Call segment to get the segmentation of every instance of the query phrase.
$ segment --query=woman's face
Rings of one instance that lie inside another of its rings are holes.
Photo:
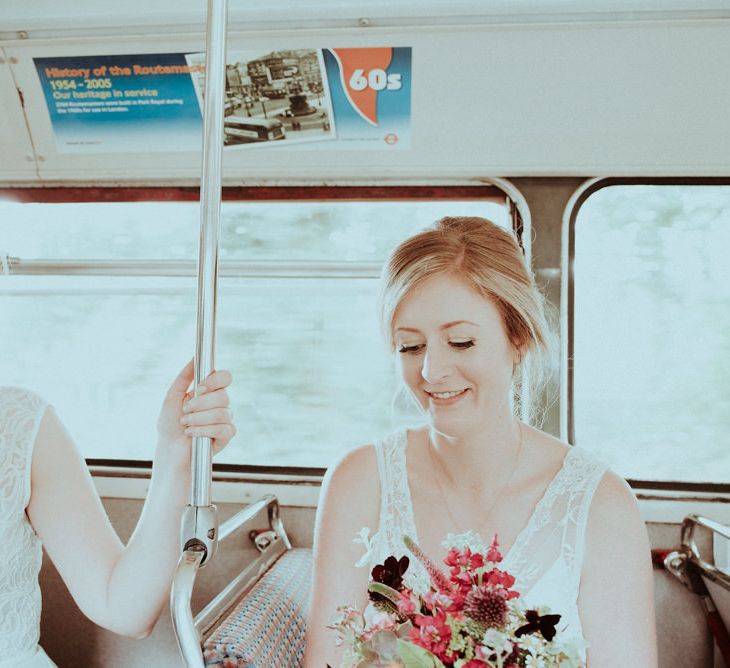
[[[428,416],[432,426],[445,436],[462,437],[478,431],[481,426],[501,413],[509,413],[513,366],[517,358],[517,352],[506,335],[501,315],[492,301],[481,296],[456,277],[440,275],[429,279],[407,294],[397,309],[393,323],[396,352],[402,377],[409,390]]]

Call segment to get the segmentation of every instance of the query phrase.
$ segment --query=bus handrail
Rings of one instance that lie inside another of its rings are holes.
[[[698,526],[704,527],[730,541],[730,528],[706,517],[695,514],[689,514],[683,521],[681,529],[681,539],[682,549],[687,553],[690,560],[706,577],[727,589],[730,590],[730,575],[704,559],[701,554],[694,537],[695,531]]]
[[[187,260],[139,259],[122,260],[44,259],[27,260],[9,255],[7,259],[8,275],[47,275],[126,276],[191,277],[196,275],[196,262]],[[220,275],[229,277],[274,278],[361,278],[376,279],[380,277],[382,262],[356,261],[311,261],[291,260],[229,260],[219,265]]]
[[[171,592],[171,613],[174,632],[184,661],[187,668],[203,668],[204,663],[199,633],[193,619],[191,607],[192,593],[197,574],[203,559],[204,553],[200,548],[195,547],[184,550],[178,563]]]

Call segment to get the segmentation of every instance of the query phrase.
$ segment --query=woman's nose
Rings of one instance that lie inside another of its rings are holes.
[[[421,376],[426,382],[434,384],[448,375],[450,370],[450,366],[447,359],[447,356],[440,352],[429,348],[426,352],[423,358],[423,363],[421,371]]]

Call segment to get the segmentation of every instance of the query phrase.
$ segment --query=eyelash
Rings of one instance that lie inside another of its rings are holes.
[[[417,345],[407,346],[403,345],[398,348],[398,352],[401,354],[416,354],[421,352],[425,346],[425,344],[415,344]],[[475,346],[475,340],[468,340],[466,341],[457,341],[449,342],[450,346],[458,350],[465,350]]]

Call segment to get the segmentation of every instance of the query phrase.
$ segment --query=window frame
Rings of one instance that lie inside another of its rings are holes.
[[[327,201],[364,202],[374,200],[381,202],[414,201],[418,200],[507,202],[512,223],[528,262],[531,263],[531,220],[526,201],[512,184],[502,179],[482,179],[477,183],[459,183],[444,185],[342,185],[332,186],[310,185],[284,186],[223,186],[222,201],[258,202]],[[71,185],[44,187],[0,187],[0,200],[24,203],[179,202],[199,202],[200,189],[196,186],[85,186]],[[11,256],[1,258],[9,269],[9,274],[58,275],[152,275],[194,276],[196,272],[196,263],[192,261],[122,260],[73,260],[58,261],[42,259],[26,260]],[[299,485],[318,488],[326,471],[326,467],[312,467],[213,463],[213,482],[230,483]],[[111,479],[149,479],[153,460],[136,460],[109,458],[87,458],[86,462],[95,478],[109,478],[110,487],[102,482],[100,490],[121,493]],[[266,263],[221,260],[219,271],[232,276],[255,276],[272,269]],[[379,275],[379,269],[366,262],[332,263],[332,268],[314,260],[311,265],[319,265],[319,275],[328,276],[330,268],[341,271],[336,265],[347,264],[356,268],[356,275]]]
[[[597,177],[586,181],[573,193],[564,210],[561,234],[560,347],[560,438],[575,445],[574,382],[575,361],[574,356],[575,324],[575,280],[574,269],[576,224],[581,207],[593,194],[607,187],[632,185],[701,186],[730,186],[730,177]],[[674,498],[680,498],[684,501],[730,504],[730,483],[695,482],[676,480],[661,481],[627,478],[627,482],[637,493],[638,498],[653,501],[664,501]]]

